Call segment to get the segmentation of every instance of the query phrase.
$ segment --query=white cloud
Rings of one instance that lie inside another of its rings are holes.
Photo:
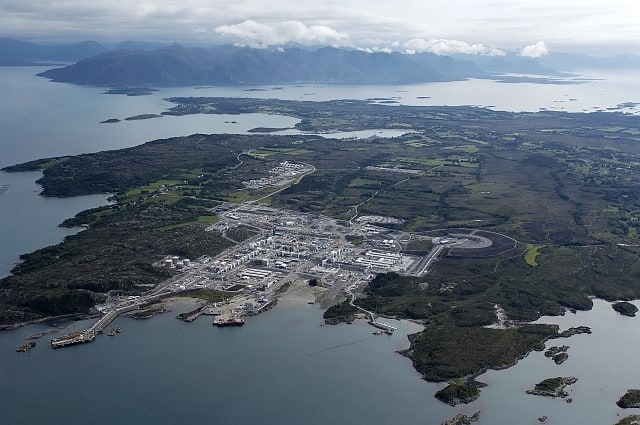
[[[501,56],[506,55],[503,51],[494,47],[489,47],[482,44],[470,44],[461,40],[439,39],[413,39],[404,43],[405,52],[411,54],[421,52],[429,52],[441,55],[457,53],[478,55]]]
[[[2,35],[39,42],[79,41],[93,39],[102,42],[115,42],[129,39],[207,45],[221,41],[263,46],[292,41],[308,44],[328,44],[367,48],[388,46],[397,52],[407,40],[439,40],[443,46],[433,45],[429,51],[486,54],[500,54],[492,45],[504,50],[518,50],[535,40],[544,40],[560,50],[574,47],[601,50],[603,54],[614,54],[622,51],[639,53],[640,26],[638,22],[638,0],[617,0],[610,2],[599,0],[547,0],[525,1],[501,0],[325,0],[321,1],[245,0],[61,0],[0,0],[0,26]],[[405,50],[423,51],[425,45],[416,45]],[[465,40],[465,44],[451,47],[456,40]],[[612,50],[617,44],[621,49]]]
[[[540,41],[532,45],[528,45],[521,50],[520,55],[524,57],[538,58],[545,55],[549,53],[546,45],[544,41]]]
[[[374,47],[358,47],[357,50],[363,51],[369,53],[392,53],[392,51],[389,47],[385,47],[381,48],[377,46],[372,46]]]
[[[229,38],[238,43],[254,47],[265,47],[275,45],[281,45],[293,42],[304,44],[328,44],[336,46],[345,45],[349,37],[346,33],[339,32],[330,27],[322,25],[314,25],[308,26],[301,22],[292,20],[276,23],[269,25],[251,20],[246,20],[238,24],[230,25],[223,25],[216,28],[214,31],[225,38]]]

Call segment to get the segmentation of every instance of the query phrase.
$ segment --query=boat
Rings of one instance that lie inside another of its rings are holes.
[[[85,343],[90,342],[94,340],[96,335],[95,332],[81,331],[83,332],[73,332],[69,334],[61,336],[60,338],[53,338],[51,341],[52,348],[58,348],[81,343]]]
[[[30,350],[37,345],[35,341],[31,341],[27,343],[18,347],[16,350],[18,352],[26,352]]]
[[[217,316],[213,321],[213,325],[220,327],[233,326],[241,326],[245,324],[244,318],[236,314],[231,314],[229,315],[225,315]]]
[[[116,329],[112,328],[108,333],[109,336],[114,336],[116,333]]]
[[[390,335],[394,333],[393,332],[397,329],[394,326],[384,323],[372,320],[368,322],[368,323],[377,328]]]

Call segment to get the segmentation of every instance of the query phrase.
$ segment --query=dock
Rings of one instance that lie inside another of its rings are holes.
[[[392,334],[397,328],[389,324],[378,321],[374,312],[365,309],[359,306],[355,305],[355,301],[356,297],[354,293],[349,293],[350,297],[351,295],[350,305],[358,309],[368,315],[369,319],[368,323],[377,328],[383,331],[388,334]]]
[[[120,315],[133,310],[137,309],[137,305],[123,307],[110,311],[100,318],[90,327],[84,330],[71,333],[51,340],[51,345],[53,349],[78,344],[92,342],[96,337],[99,334]]]

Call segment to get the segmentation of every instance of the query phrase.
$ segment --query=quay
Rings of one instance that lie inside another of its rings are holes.
[[[51,340],[51,345],[53,349],[78,344],[92,342],[99,333],[100,333],[121,314],[137,309],[138,305],[130,305],[112,310],[107,313],[95,322],[92,326],[85,330],[71,333]]]

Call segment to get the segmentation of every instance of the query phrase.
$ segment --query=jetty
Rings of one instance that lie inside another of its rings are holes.
[[[72,345],[90,342],[94,340],[98,334],[102,333],[102,331],[120,315],[138,308],[138,305],[130,305],[118,308],[117,308],[108,312],[99,319],[90,327],[84,330],[70,333],[51,340],[51,344],[52,348],[59,348]]]
[[[374,312],[365,309],[354,304],[356,297],[354,293],[348,292],[351,297],[349,304],[358,309],[368,315],[369,319],[368,323],[373,326],[383,331],[388,334],[392,334],[397,328],[389,324],[382,322],[378,321]]]

